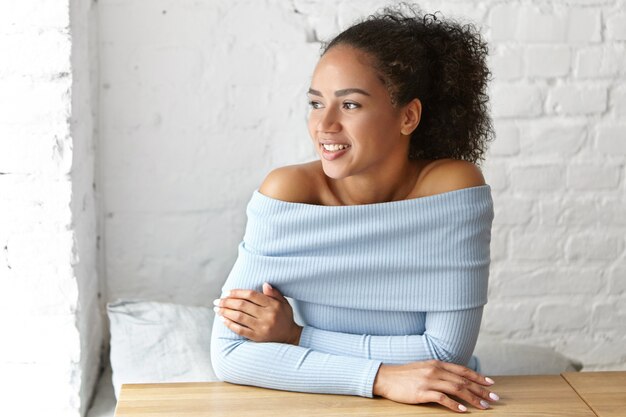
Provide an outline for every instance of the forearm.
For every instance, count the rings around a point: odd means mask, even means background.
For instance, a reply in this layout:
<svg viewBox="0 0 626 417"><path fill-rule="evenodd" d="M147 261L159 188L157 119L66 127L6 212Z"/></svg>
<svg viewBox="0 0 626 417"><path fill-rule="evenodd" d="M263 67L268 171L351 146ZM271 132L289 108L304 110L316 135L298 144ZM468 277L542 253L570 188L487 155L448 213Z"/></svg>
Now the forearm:
<svg viewBox="0 0 626 417"><path fill-rule="evenodd" d="M397 364L434 359L466 365L471 357L480 326L482 314L482 307L456 312L434 313L428 313L426 323L426 331L420 335L382 336L362 335L328 331L319 329L309 326L304 327L300 340L300 346L307 347L322 352L338 355L349 355L367 359L379 360L388 364Z"/></svg>
<svg viewBox="0 0 626 417"><path fill-rule="evenodd" d="M381 361L370 360L348 356L341 356L318 352L309 348L278 343L257 343L241 338L226 328L219 320L215 320L211 345L212 363L216 374L220 379L228 382L289 391L352 395L371 397L374 381Z"/></svg>

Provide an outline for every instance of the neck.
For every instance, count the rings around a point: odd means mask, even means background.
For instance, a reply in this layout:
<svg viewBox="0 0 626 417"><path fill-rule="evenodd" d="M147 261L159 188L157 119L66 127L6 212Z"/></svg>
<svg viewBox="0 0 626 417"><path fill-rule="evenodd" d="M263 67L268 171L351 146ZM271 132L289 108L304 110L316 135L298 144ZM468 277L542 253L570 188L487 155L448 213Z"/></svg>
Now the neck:
<svg viewBox="0 0 626 417"><path fill-rule="evenodd" d="M415 188L421 165L417 161L413 161L406 158L404 163L389 164L379 169L374 173L363 173L336 180L331 180L329 185L341 205L352 205L369 204L403 200L408 198Z"/></svg>

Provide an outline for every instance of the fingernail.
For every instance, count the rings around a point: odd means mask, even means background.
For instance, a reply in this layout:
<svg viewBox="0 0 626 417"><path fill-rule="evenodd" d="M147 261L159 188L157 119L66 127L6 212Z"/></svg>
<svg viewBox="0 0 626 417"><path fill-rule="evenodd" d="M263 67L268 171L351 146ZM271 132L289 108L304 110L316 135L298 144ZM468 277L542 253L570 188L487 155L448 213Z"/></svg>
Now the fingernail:
<svg viewBox="0 0 626 417"><path fill-rule="evenodd" d="M459 404L458 409L462 412L463 412L467 411L467 407L463 405Z"/></svg>
<svg viewBox="0 0 626 417"><path fill-rule="evenodd" d="M496 401L500 400L500 398L497 394L492 392L492 393L489 394L489 396L492 400Z"/></svg>
<svg viewBox="0 0 626 417"><path fill-rule="evenodd" d="M484 408L489 408L489 403L484 400L480 400L480 405Z"/></svg>
<svg viewBox="0 0 626 417"><path fill-rule="evenodd" d="M490 384L494 384L495 382L495 381L488 377L485 377L485 381Z"/></svg>
<svg viewBox="0 0 626 417"><path fill-rule="evenodd" d="M220 299L216 299L214 300L213 301L213 305L218 306L219 306L221 301Z"/></svg>
<svg viewBox="0 0 626 417"><path fill-rule="evenodd" d="M265 282L264 285L267 285L269 289L273 289L273 288L269 283Z"/></svg>
<svg viewBox="0 0 626 417"><path fill-rule="evenodd" d="M214 307L213 310L215 313L219 313L220 308L216 307Z"/></svg>
<svg viewBox="0 0 626 417"><path fill-rule="evenodd" d="M219 316L220 320L225 323L226 322L226 318L222 316Z"/></svg>

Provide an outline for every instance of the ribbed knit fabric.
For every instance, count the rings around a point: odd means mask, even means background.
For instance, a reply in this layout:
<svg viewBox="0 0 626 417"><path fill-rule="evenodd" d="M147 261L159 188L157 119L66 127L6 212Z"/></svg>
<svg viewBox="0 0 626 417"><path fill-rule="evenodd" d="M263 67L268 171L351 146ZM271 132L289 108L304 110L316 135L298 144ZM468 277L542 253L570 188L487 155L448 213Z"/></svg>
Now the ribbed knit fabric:
<svg viewBox="0 0 626 417"><path fill-rule="evenodd" d="M223 293L231 289L246 288L261 291L263 282L269 282L286 296L295 300L296 307L305 324L299 346L274 343L255 343L233 333L218 320L214 323L211 349L212 363L218 378L230 382L292 391L356 395L371 397L374 379L381 363L397 363L434 359L476 366L475 362L469 363L479 330L483 306L486 302L489 267L489 248L493 208L490 186L484 185L410 200L354 206L323 206L279 201L255 192L248 206L248 222L243 242L239 245L239 256L223 288Z"/></svg>

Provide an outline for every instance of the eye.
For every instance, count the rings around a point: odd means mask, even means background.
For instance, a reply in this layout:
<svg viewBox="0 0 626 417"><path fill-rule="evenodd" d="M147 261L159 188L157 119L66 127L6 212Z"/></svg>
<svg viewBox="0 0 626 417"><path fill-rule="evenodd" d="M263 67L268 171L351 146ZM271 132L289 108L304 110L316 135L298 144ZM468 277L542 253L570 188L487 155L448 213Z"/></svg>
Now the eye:
<svg viewBox="0 0 626 417"><path fill-rule="evenodd" d="M323 107L322 103L318 102L320 101L314 101L312 100L308 102L310 108L315 109L319 109Z"/></svg>
<svg viewBox="0 0 626 417"><path fill-rule="evenodd" d="M350 110L356 109L362 107L358 104L353 102L344 102L343 105L344 108Z"/></svg>

